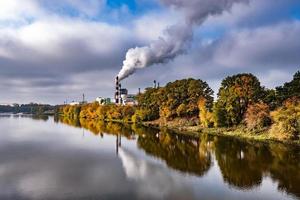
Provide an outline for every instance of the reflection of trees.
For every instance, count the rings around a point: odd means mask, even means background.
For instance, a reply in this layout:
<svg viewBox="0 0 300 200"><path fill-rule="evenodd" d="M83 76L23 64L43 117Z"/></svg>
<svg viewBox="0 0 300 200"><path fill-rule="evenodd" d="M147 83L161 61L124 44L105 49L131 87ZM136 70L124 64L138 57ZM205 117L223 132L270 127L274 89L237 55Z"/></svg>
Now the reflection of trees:
<svg viewBox="0 0 300 200"><path fill-rule="evenodd" d="M32 119L37 120L41 120L46 121L50 118L49 117L48 115L34 115L33 114Z"/></svg>
<svg viewBox="0 0 300 200"><path fill-rule="evenodd" d="M288 147L283 145L275 144L274 145L270 145L270 149L274 158L274 160L271 166L270 167L270 172L272 179L277 180L278 182L278 189L286 192L291 193L299 197L300 197L300 151L299 147Z"/></svg>
<svg viewBox="0 0 300 200"><path fill-rule="evenodd" d="M132 138L134 136L131 128L130 125L126 125L118 123L109 122L105 122L100 120L92 120L81 118L80 119L76 118L61 117L57 119L60 122L71 126L80 127L84 128L90 131L95 135L101 135L104 133L114 135L122 135L128 138Z"/></svg>
<svg viewBox="0 0 300 200"><path fill-rule="evenodd" d="M48 115L39 115L23 114L15 114L11 115L7 115L7 117L13 116L15 118L29 118L35 120L41 120L46 121L50 118L49 117Z"/></svg>
<svg viewBox="0 0 300 200"><path fill-rule="evenodd" d="M81 127L81 125L79 119L77 118L61 117L54 117L54 121L56 122L60 122L71 126L77 127Z"/></svg>
<svg viewBox="0 0 300 200"><path fill-rule="evenodd" d="M149 154L162 159L166 162L169 167L184 172L195 174L201 176L208 171L212 163L212 154L214 153L224 180L230 185L242 189L249 189L260 185L264 176L269 176L276 182L278 182L278 189L300 197L300 147L294 147L276 143L274 144L266 144L255 142L245 142L224 137L214 137L203 134L198 140L190 136L178 135L166 131L135 125L127 125L116 123L107 123L103 121L65 118L60 118L59 121L72 126L85 128L97 135L104 133L114 135L122 135L130 139L138 136L137 142L139 147Z"/></svg>
<svg viewBox="0 0 300 200"><path fill-rule="evenodd" d="M271 157L268 151L265 151L262 147L258 147L249 145L242 144L241 142L235 140L231 140L227 138L218 138L216 141L216 157L225 182L227 182L231 185L243 188L249 188L260 185L262 178L262 174L265 168L264 164L271 162L267 159Z"/></svg>
<svg viewBox="0 0 300 200"><path fill-rule="evenodd" d="M148 153L157 157L161 158L166 161L169 166L180 171L185 172L196 174L202 176L206 172L207 172L211 165L211 155L207 150L205 153L201 152L201 149L199 145L199 141L194 139L190 137L179 135L170 134L165 132L161 132L158 134L145 134L138 137L138 146L143 149Z"/></svg>
<svg viewBox="0 0 300 200"><path fill-rule="evenodd" d="M215 149L216 158L224 179L224 181L239 188L247 189L260 185L264 174L269 175L269 174L274 181L278 181L278 185L279 189L295 195L300 196L300 166L299 147L290 147L279 144L273 144L271 145L259 143L249 143L231 139L219 137L215 142L216 151Z"/></svg>

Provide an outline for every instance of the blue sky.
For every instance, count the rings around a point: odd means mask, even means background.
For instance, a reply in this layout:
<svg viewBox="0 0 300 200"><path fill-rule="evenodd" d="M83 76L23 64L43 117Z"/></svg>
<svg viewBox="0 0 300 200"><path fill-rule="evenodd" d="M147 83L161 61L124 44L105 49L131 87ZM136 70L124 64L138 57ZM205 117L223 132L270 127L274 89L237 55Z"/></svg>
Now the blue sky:
<svg viewBox="0 0 300 200"><path fill-rule="evenodd" d="M51 1L43 0L3 0L0 4L0 103L26 102L59 103L80 99L83 92L91 102L96 96L113 97L113 80L121 69L128 50L137 47L150 47L159 37L167 38L166 29L186 22L189 16L198 12L207 12L218 0L179 0L180 6L176 5L176 0L124 0L120 1L108 0L55 0ZM123 85L127 87L131 93L136 93L138 88L144 88L152 84L154 78L163 85L169 81L188 77L199 78L207 81L216 94L221 81L225 76L243 72L249 72L255 74L261 81L262 85L272 88L290 80L295 72L300 69L300 4L300 0L238 0L229 0L234 4L217 14L209 14L203 19L203 23L195 23L192 31L193 37L183 52L163 64L157 63L140 70L123 81Z"/></svg>

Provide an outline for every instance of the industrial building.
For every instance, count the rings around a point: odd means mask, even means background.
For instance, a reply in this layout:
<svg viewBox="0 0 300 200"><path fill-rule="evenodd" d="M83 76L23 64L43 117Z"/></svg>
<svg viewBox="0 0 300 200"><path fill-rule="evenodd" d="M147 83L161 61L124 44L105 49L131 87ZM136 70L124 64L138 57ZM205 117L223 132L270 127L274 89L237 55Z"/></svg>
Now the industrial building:
<svg viewBox="0 0 300 200"><path fill-rule="evenodd" d="M115 82L115 104L120 105L137 105L136 96L137 95L129 94L128 95L128 90L126 88L122 88L121 84L119 80L119 77L116 77Z"/></svg>
<svg viewBox="0 0 300 200"><path fill-rule="evenodd" d="M105 105L114 103L115 102L111 100L113 99L109 98L97 97L95 101L99 103L101 105Z"/></svg>

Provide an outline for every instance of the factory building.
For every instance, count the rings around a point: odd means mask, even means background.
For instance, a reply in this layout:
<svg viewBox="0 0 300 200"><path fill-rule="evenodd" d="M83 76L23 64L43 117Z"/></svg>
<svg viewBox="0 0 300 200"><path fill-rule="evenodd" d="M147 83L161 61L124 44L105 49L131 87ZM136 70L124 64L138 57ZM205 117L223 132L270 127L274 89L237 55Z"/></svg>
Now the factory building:
<svg viewBox="0 0 300 200"><path fill-rule="evenodd" d="M106 105L114 103L113 102L111 98L109 98L97 97L95 101L99 103L101 105Z"/></svg>
<svg viewBox="0 0 300 200"><path fill-rule="evenodd" d="M69 103L69 105L73 106L78 105L80 105L80 102L71 101L73 102Z"/></svg>
<svg viewBox="0 0 300 200"><path fill-rule="evenodd" d="M123 89L120 83L119 78L120 77L116 77L115 84L115 104L120 105L137 105L137 103L136 98L135 100L136 95L128 94L128 90L124 88Z"/></svg>
<svg viewBox="0 0 300 200"><path fill-rule="evenodd" d="M138 103L136 99L136 95L130 94L129 93L124 101L124 104L127 105L137 105Z"/></svg>

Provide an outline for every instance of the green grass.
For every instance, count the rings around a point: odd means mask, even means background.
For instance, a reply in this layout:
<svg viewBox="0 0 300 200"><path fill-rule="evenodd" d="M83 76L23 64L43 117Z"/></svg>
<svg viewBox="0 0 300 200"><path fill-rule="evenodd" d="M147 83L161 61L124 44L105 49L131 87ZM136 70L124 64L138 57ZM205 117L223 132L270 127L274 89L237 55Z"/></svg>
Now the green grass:
<svg viewBox="0 0 300 200"><path fill-rule="evenodd" d="M280 140L276 138L271 136L269 133L269 129L267 128L260 130L253 131L248 129L244 126L233 127L229 128L203 128L199 126L193 126L178 124L171 122L172 123L162 125L157 122L147 122L142 124L152 127L161 128L166 128L171 130L179 134L185 134L192 135L198 138L201 134L205 134L221 136L232 137L237 138L243 140L249 140L263 142L271 143L272 142L276 142L288 144L293 144L300 145L300 140Z"/></svg>

